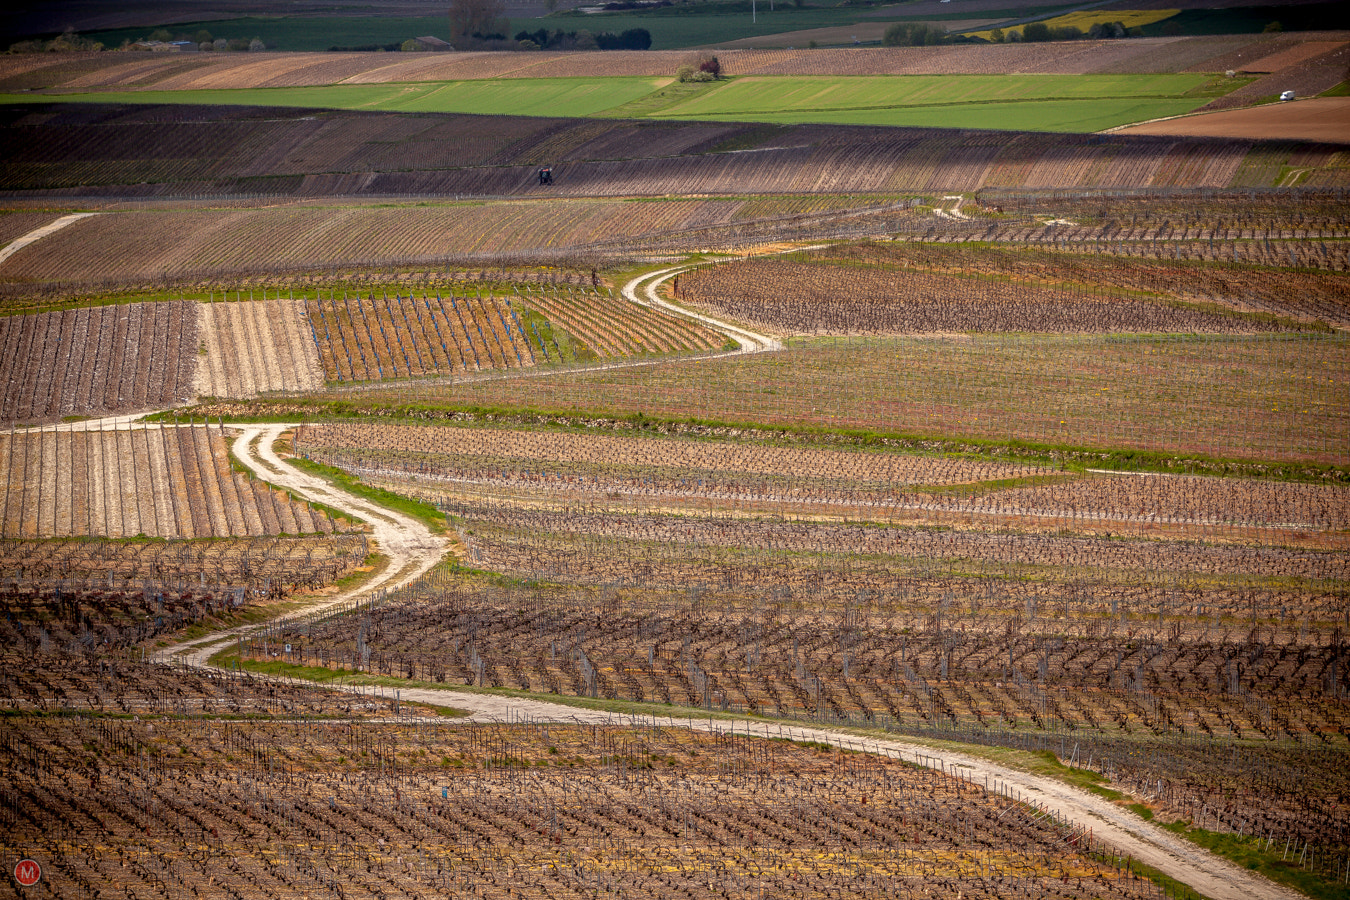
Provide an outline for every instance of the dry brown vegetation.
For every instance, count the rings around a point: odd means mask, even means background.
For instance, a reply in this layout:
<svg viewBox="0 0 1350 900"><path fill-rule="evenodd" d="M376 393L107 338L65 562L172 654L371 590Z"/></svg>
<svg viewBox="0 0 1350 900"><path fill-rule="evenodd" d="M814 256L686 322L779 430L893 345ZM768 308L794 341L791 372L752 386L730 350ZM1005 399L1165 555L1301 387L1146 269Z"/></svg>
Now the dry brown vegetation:
<svg viewBox="0 0 1350 900"><path fill-rule="evenodd" d="M141 426L108 429L64 427L0 434L0 493L4 536L21 538L79 536L192 538L327 533L345 529L324 512L231 468L226 436L220 427Z"/></svg>
<svg viewBox="0 0 1350 900"><path fill-rule="evenodd" d="M303 302L285 298L255 302L197 304L202 352L197 360L194 383L196 394L203 396L228 397L249 397L268 390L312 390L323 385L323 373L313 333L310 329Z"/></svg>
<svg viewBox="0 0 1350 900"><path fill-rule="evenodd" d="M4 392L0 408L0 420L11 422L51 421L69 415L103 414L160 408L192 398L192 374L196 361L198 324L196 304L167 302L104 306L20 316L0 317L0 379Z"/></svg>
<svg viewBox="0 0 1350 900"><path fill-rule="evenodd" d="M153 635L196 622L218 610L233 611L259 598L280 598L297 589L320 588L366 564L371 549L363 533L302 537L276 536L245 538L158 541L151 539L0 539L0 593L10 605L10 619L46 631L49 639L58 645L92 636L107 649L131 646ZM32 613L54 605L60 612L49 619L17 612L20 606Z"/></svg>
<svg viewBox="0 0 1350 900"><path fill-rule="evenodd" d="M954 541L936 556L891 557L860 533L862 546L833 543L829 528L727 524L707 526L736 542L733 550L702 543L685 518L668 522L594 517L597 536L571 542L563 532L588 527L580 510L552 518L461 502L453 506L480 564L529 577L527 586L502 590L443 576L424 579L401 598L361 616L359 637L350 622L300 624L268 639L292 643L292 661L410 679L671 704L858 725L974 742L1051 749L1066 757L1075 746L1098 767L1188 817L1210 816L1232 826L1343 846L1346 828L1337 771L1350 739L1341 620L1344 580L1277 589L1267 580L1180 574L1173 564L1122 554L1112 570L1064 560L1070 541L1042 541L1025 562L972 562ZM1254 742L1247 769L1187 765L1235 740ZM1299 780L1315 772L1327 790L1306 792ZM791 537L814 534L815 550L792 549ZM1267 561L1248 556L1243 571L1273 572ZM1188 548L1166 550L1182 560Z"/></svg>
<svg viewBox="0 0 1350 900"><path fill-rule="evenodd" d="M1076 831L975 784L872 756L663 726L465 725L412 711L393 692L429 684L533 692L824 723L1041 752L1098 773L1163 815L1294 847L1297 869L1339 880L1350 870L1350 559L1347 479L1350 217L1343 188L1268 188L1345 179L1344 146L1301 142L302 111L250 108L35 104L9 110L0 131L1 242L76 209L100 211L4 260L0 281L0 320L4 420L19 423L171 404L196 389L217 413L295 417L298 454L443 508L464 556L397 592L255 631L228 663L282 673L280 680L142 664L141 653L181 636L262 618L369 565L366 534L231 468L223 425L95 427L0 433L0 822L8 846L42 857L59 896L628 897L1154 897L1158 891ZM344 54L0 59L0 89L218 87L573 74L603 58L617 72L673 71L664 54ZM1283 39L1252 37L725 55L727 72L1160 71L1244 56L1273 65L1322 63ZM834 247L682 271L671 297L797 337L775 352L728 355L717 331L617 297L633 275L714 250L750 255L846 238ZM292 664L384 681L378 695L324 692L283 682ZM359 416L475 427L369 425ZM533 173L551 163L558 183L541 189Z"/></svg>
<svg viewBox="0 0 1350 900"><path fill-rule="evenodd" d="M1005 334L810 338L791 342L789 352L670 363L647 369L620 368L572 373L567 379L523 379L507 376L485 381L427 384L414 390L391 384L358 393L340 390L251 407L253 413L315 414L337 403L345 413L364 408L377 415L392 415L400 406L417 410L417 416L450 419L465 409L490 409L501 413L630 419L638 413L668 421L888 434L914 441L968 438L1034 443L1050 454L1060 448L1084 460L1107 448L1140 450L1194 460L1200 457L1345 465L1347 457L1346 355L1350 347L1343 334L1205 335L1038 335ZM1202 470L1223 471L1222 466L1196 461Z"/></svg>
<svg viewBox="0 0 1350 900"><path fill-rule="evenodd" d="M1019 896L1145 898L1156 890L1081 830L958 777L889 760L789 742L707 735L682 728L544 725L445 725L424 718L371 724L353 716L330 721L280 721L313 703L312 695L262 685L273 718L244 722L205 718L118 721L96 716L9 717L0 728L6 789L0 799L6 833L48 864L54 880L86 893L123 889L153 896L240 897L255 894L357 897L439 893L485 897L576 898L602 891L614 897L713 898L764 892L780 897L893 897L955 892L980 899ZM100 686L143 674L123 666L90 679ZM257 682L228 685L235 695Z"/></svg>
<svg viewBox="0 0 1350 900"><path fill-rule="evenodd" d="M1291 321L1229 314L1210 305L1200 307L1176 301L1210 304L1342 327L1350 324L1350 279L1343 274L1309 271L1283 272L1246 266L1122 258L1087 253L1090 243L1076 246L1071 237L1069 251L986 248L975 250L956 245L870 243L819 251L792 258L746 260L697 270L679 280L677 298L736 320L787 333L848 334L1014 331L1039 332L1255 333L1296 329Z"/></svg>

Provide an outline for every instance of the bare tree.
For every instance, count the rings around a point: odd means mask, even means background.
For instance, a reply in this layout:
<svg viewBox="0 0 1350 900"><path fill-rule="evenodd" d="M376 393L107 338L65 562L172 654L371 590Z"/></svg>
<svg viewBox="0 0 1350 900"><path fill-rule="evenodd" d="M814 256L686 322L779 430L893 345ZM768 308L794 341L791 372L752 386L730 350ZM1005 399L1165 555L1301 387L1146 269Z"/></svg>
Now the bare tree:
<svg viewBox="0 0 1350 900"><path fill-rule="evenodd" d="M505 34L509 31L509 21L504 17L505 9L505 0L452 0L449 10L450 38L452 43L464 43L466 38L471 39L474 35Z"/></svg>

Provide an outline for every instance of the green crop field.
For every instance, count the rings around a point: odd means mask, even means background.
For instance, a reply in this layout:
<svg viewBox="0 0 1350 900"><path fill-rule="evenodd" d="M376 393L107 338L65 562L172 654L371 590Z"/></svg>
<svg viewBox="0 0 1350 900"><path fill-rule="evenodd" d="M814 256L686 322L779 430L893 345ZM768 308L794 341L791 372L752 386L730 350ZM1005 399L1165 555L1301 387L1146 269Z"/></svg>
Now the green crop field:
<svg viewBox="0 0 1350 900"><path fill-rule="evenodd" d="M193 91L102 92L95 94L0 94L0 102L107 101L113 97L130 102L257 105L368 110L550 116L620 116L630 118L856 124L1052 131L1093 131L1194 110L1213 96L1209 76L1186 74L1147 75L889 76L792 77L788 76L749 76L714 84L661 91L671 80L651 77L550 78ZM1222 86L1225 91L1245 82L1235 78Z"/></svg>
<svg viewBox="0 0 1350 900"><path fill-rule="evenodd" d="M648 114L655 117L800 123L805 122L1058 131L1094 131L1132 122L1188 112L1208 102L1208 98L1192 96L1209 80L1203 75L1167 74L1163 75L1127 75L913 76L813 78L749 77L738 79Z"/></svg>
<svg viewBox="0 0 1350 900"><path fill-rule="evenodd" d="M690 118L732 121L751 121L784 124L807 123L856 124L887 126L1062 132L1094 132L1133 123L1191 112L1206 101L1184 100L1107 98L1100 100L1053 100L998 103L969 103L954 105L818 111L787 111L779 114L765 113L696 116Z"/></svg>
<svg viewBox="0 0 1350 900"><path fill-rule="evenodd" d="M608 77L488 80L307 87L180 91L155 91L52 95L20 94L0 95L0 103L66 101L89 102L176 103L197 104L246 105L391 111L550 116L590 116L653 93L669 79L642 77Z"/></svg>

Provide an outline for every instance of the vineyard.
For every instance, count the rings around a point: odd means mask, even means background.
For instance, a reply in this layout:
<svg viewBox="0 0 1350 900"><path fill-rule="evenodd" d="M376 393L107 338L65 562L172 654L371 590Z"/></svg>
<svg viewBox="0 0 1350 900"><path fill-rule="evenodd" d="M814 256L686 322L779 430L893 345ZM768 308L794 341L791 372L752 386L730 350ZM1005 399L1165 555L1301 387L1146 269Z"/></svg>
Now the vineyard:
<svg viewBox="0 0 1350 900"><path fill-rule="evenodd" d="M79 716L55 721L28 716L5 721L3 733L6 785L0 803L8 843L54 860L68 897L123 888L143 896L424 896L429 893L485 897L567 898L589 896L685 898L744 896L873 898L930 895L935 888L975 898L1064 897L1154 898L1158 889L1082 830L958 775L921 770L901 762L791 741L704 734L683 728L557 725L448 725L418 717L383 724L355 719L330 722L173 720L122 722ZM313 698L280 695L268 708L289 709ZM58 847L87 847L97 835L99 850L56 852Z"/></svg>
<svg viewBox="0 0 1350 900"><path fill-rule="evenodd" d="M1233 316L1106 291L1096 285L1075 288L1071 283L1052 286L1030 281L1000 280L968 274L972 268L946 272L773 261L742 262L700 270L683 280L678 298L704 311L779 333L810 334L904 334L1006 331L1052 333L1168 332L1225 334L1287 330L1281 323Z"/></svg>
<svg viewBox="0 0 1350 900"><path fill-rule="evenodd" d="M1291 77L1302 92L1344 72L1344 34L1261 35L895 48L723 52L721 83L666 84L688 53L5 54L0 74L0 377L0 896L18 859L41 860L44 897L730 899L1096 898L1198 900L1264 875L1326 897L1344 897L1350 866L1350 141L987 130L1011 103L1118 104L1230 105ZM971 129L659 120L662 115L854 114L859 103L942 106L958 95ZM414 111L497 96L535 104L545 116L494 116ZM321 98L325 109L223 105ZM196 105L157 103L153 91L200 92ZM1142 878L1141 861L1186 884ZM574 102L613 117L567 117Z"/></svg>
<svg viewBox="0 0 1350 900"><path fill-rule="evenodd" d="M35 618L10 607L11 620L47 629L49 638L62 645L97 627L111 648L132 646L147 638L143 630L154 617L154 632L197 621L227 597L239 606L247 599L284 595L291 590L319 588L364 565L370 549L363 533L301 537L278 536L202 540L4 539L0 546L5 575L0 580L0 594L31 612L43 609L54 598L65 598L67 620ZM176 595L166 616L164 603L166 592ZM128 611L119 616L110 615L119 605Z"/></svg>
<svg viewBox="0 0 1350 900"><path fill-rule="evenodd" d="M203 352L196 365L195 390L199 396L232 397L249 397L268 390L309 390L322 386L323 378L313 335L309 328L303 304L288 298L250 302L197 304Z"/></svg>
<svg viewBox="0 0 1350 900"><path fill-rule="evenodd" d="M466 206L444 201L410 206L291 208L273 206L229 211L166 209L150 212L110 212L84 220L21 250L4 263L4 275L14 292L31 291L45 282L61 282L70 287L93 280L150 281L167 276L176 279L371 267L397 260L400 266L439 267L449 258L494 260L505 253L512 258L545 261L592 247L625 247L657 237L710 228L717 234L748 231L753 223L734 222L746 200L707 200L633 201L579 200L566 202L506 201ZM833 222L828 212L811 217L771 217L763 227L771 235L823 221L826 228ZM882 223L863 228L863 233L877 233Z"/></svg>
<svg viewBox="0 0 1350 900"><path fill-rule="evenodd" d="M1344 185L1347 161L1340 144L1307 141L1099 134L1068 134L850 125L789 125L335 111L316 118L301 108L55 104L32 106L0 125L0 150L7 160L0 186L13 199L122 201L201 198L311 201L322 197L519 198L732 197L752 195L975 191L988 188L1087 189L1275 187L1294 168L1306 184ZM316 257L315 249L359 241L359 231L345 236L295 231L278 249L280 259ZM556 184L540 187L535 176L538 165L556 166ZM228 238L234 211L224 211L215 225ZM645 222L616 222L621 234ZM460 209L470 220L481 214L472 208ZM142 151L148 139L156 149L153 156Z"/></svg>
<svg viewBox="0 0 1350 900"><path fill-rule="evenodd" d="M563 516L548 522L517 514L514 529L494 524L494 511L454 508L483 564L531 578L526 588L493 588L438 574L354 621L300 623L267 636L269 644L289 643L295 663L366 671L428 683L468 684L749 712L763 716L845 723L994 744L1074 747L1107 771L1119 768L1161 800L1197 819L1202 806L1248 827L1345 849L1344 783L1307 793L1299 777L1342 778L1350 731L1344 703L1350 676L1343 635L1344 575L1329 588L1283 590L1215 582L1212 575L1151 579L1144 560L1109 574L1087 566L1053 568L1051 583L1029 584L1006 562L973 574L970 560L898 558L888 569L876 553L791 552L762 532L760 551L726 552L689 543L663 551L662 537L603 537L575 544L570 566L557 555ZM1187 772L1185 760L1252 742L1255 771L1239 785L1232 770ZM1054 544L1043 540L1030 554L1054 560ZM1261 754L1284 759L1277 767L1260 767ZM755 526L739 526L741 541L755 540Z"/></svg>
<svg viewBox="0 0 1350 900"><path fill-rule="evenodd" d="M1328 260L1298 259L1299 267L1280 270L1228 261L1167 259L1160 253L1143 260L1072 237L1052 249L1003 246L972 252L957 245L907 243L886 245L876 242L839 246L807 256L808 261L832 265L863 265L877 275L981 277L1009 281L1027 293L1051 287L1077 292L1079 296L1109 298L1122 305L1142 294L1186 303L1219 304L1231 309L1290 318L1303 323L1321 323L1342 329L1350 325L1350 282L1343 267ZM1267 319L1216 317L1218 322L1238 331L1240 324L1253 331L1278 327ZM1096 328L1096 321L1084 316L1082 331ZM722 268L701 271L716 277Z"/></svg>
<svg viewBox="0 0 1350 900"><path fill-rule="evenodd" d="M526 286L524 294L515 286L511 296L483 295L480 290L455 296L377 296L316 298L305 304L327 381L342 382L470 373L488 369L510 369L657 353L687 353L720 348L725 339L715 332L657 310L637 306L596 289L580 290Z"/></svg>
<svg viewBox="0 0 1350 900"><path fill-rule="evenodd" d="M1035 530L1270 543L1336 549L1345 547L1340 533L1350 525L1350 494L1341 486L1151 474L1064 473L1037 466L890 453L813 450L738 443L476 429L331 425L300 428L295 443L302 455L441 502L453 497L485 502L488 497L555 511L600 504L612 513L644 514L679 509L790 517L866 517L875 521L931 525L979 522Z"/></svg>
<svg viewBox="0 0 1350 900"><path fill-rule="evenodd" d="M198 330L197 311L192 303L169 302L83 308L25 316L0 317L0 379L5 387L0 409L0 421L50 421L68 415L104 414L169 406L191 398Z"/></svg>
<svg viewBox="0 0 1350 900"><path fill-rule="evenodd" d="M111 428L60 427L0 434L0 494L3 498L2 537L17 538L83 536L185 538L216 538L287 534L333 533L347 528L322 511L231 468L225 432L221 427L148 427L143 425Z"/></svg>
<svg viewBox="0 0 1350 900"><path fill-rule="evenodd" d="M938 438L943 435L1064 447L1123 448L1189 455L1345 464L1350 412L1346 405L1349 344L1342 333L1252 335L944 335L889 338L812 338L791 341L788 352L666 364L658 369L612 369L524 383L514 378L421 387L415 393L392 385L357 394L336 391L285 401L294 414L336 402L375 406L412 404L452 412L469 407L625 418L639 413L665 420L853 430Z"/></svg>
<svg viewBox="0 0 1350 900"><path fill-rule="evenodd" d="M458 684L749 713L1055 753L1067 763L1096 770L1161 813L1216 831L1260 835L1265 845L1293 846L1331 879L1341 875L1350 839L1343 777L1350 748L1350 657L1347 653L1346 489L1324 485L1174 476L1072 473L991 461L786 446L745 440L342 424L305 427L296 436L301 452L403 493L437 501L451 515L474 567L515 577L517 586L499 587L441 571L352 619L303 621L265 636L266 646L289 643L292 663L406 679L409 684ZM244 653L265 660L262 642Z"/></svg>

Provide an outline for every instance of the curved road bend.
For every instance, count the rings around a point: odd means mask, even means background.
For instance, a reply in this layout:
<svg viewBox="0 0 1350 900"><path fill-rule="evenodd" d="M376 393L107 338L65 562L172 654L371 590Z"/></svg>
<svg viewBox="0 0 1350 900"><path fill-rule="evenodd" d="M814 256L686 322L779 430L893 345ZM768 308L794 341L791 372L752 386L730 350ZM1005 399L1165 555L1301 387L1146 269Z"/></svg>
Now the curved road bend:
<svg viewBox="0 0 1350 900"><path fill-rule="evenodd" d="M634 723L681 725L707 731L731 731L825 742L959 772L970 780L999 784L1091 831L1098 838L1216 900L1294 900L1301 896L1203 850L1102 798L1051 779L1011 769L977 757L891 739L865 738L842 731L793 725L633 716ZM422 523L352 496L287 464L273 453L271 444L290 425L248 425L234 443L236 455L261 477L298 494L367 519L392 563L381 578L359 589L325 600L316 610L342 602L360 593L402 585L431 568L442 557L447 541L432 534ZM472 721L511 722L527 718L566 722L615 723L613 714L540 701L437 689L410 688L399 691L403 699L469 709ZM253 629L245 628L219 633L203 644L190 645L182 657L189 665L204 666L217 643Z"/></svg>
<svg viewBox="0 0 1350 900"><path fill-rule="evenodd" d="M283 432L296 424L233 425L242 432L231 444L236 457L261 479L285 488L307 500L318 502L358 517L370 524L373 538L382 554L389 558L385 569L369 581L304 608L306 614L322 611L375 591L396 589L421 576L441 560L450 547L448 539L435 534L423 523L411 517L342 491L322 479L296 469L277 456L272 446ZM250 625L214 633L209 638L166 648L159 654L165 658L177 656L190 665L206 667L208 658L225 642L261 629L263 625ZM273 625L285 621L284 615L266 624Z"/></svg>
<svg viewBox="0 0 1350 900"><path fill-rule="evenodd" d="M792 725L636 716L632 722L684 726L706 731L734 731L763 736L785 736L846 746L935 768L954 769L971 780L999 784L1083 827L1090 828L1095 836L1215 900L1296 900L1302 896L1189 843L1105 799L1051 779L1011 769L977 757L896 740L872 738L821 728ZM233 426L242 430L233 445L236 456L261 478L302 496L367 520L390 563L382 575L360 587L329 598L305 611L321 610L380 589L391 589L406 584L436 565L450 544L414 519L349 494L286 463L273 452L272 444L290 424ZM528 718L568 722L615 723L613 714L540 701L437 689L401 689L402 698L470 710L470 721L510 722ZM656 294L658 285L692 266L677 266L642 275L623 286L624 296L634 302L656 307L727 332L743 345L736 353L772 352L783 348L777 340L671 305ZM206 640L168 648L162 655L177 655L190 665L206 667L209 656L223 642L264 626L252 626L219 632Z"/></svg>

